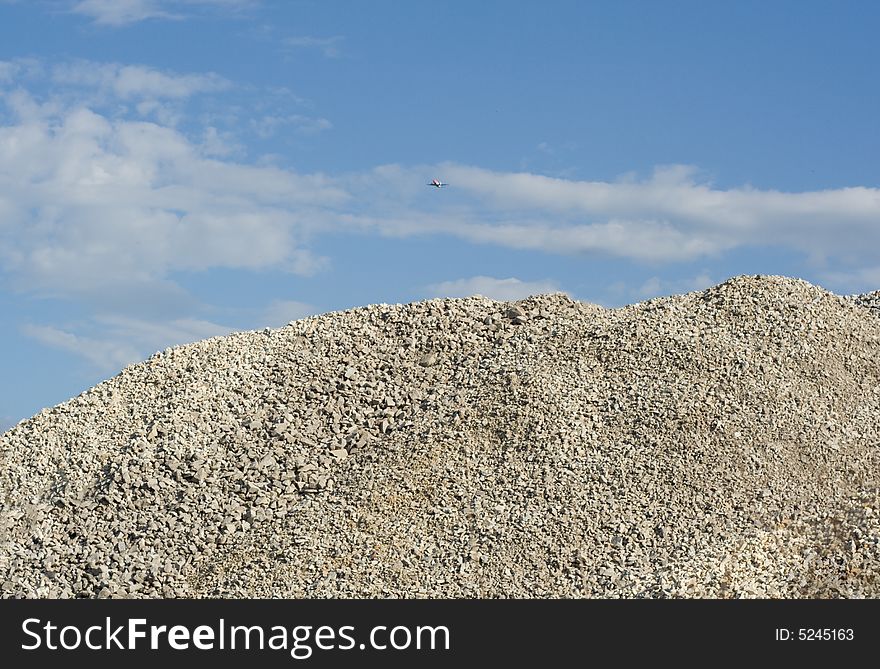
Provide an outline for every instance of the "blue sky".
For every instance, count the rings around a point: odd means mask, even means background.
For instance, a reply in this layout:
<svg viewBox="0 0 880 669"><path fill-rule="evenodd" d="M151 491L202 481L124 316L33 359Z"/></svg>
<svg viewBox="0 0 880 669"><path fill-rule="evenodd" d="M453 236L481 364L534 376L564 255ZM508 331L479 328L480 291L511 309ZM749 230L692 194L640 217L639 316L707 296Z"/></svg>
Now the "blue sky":
<svg viewBox="0 0 880 669"><path fill-rule="evenodd" d="M4 326L0 332L0 428L70 398L159 349L233 331L280 326L297 317L374 303L481 294L504 300L553 290L610 307L707 287L739 273L794 275L842 294L880 289L880 83L880 4L873 2L511 2L288 1L270 0L0 0L0 302ZM435 176L451 184L440 190L425 185Z"/></svg>

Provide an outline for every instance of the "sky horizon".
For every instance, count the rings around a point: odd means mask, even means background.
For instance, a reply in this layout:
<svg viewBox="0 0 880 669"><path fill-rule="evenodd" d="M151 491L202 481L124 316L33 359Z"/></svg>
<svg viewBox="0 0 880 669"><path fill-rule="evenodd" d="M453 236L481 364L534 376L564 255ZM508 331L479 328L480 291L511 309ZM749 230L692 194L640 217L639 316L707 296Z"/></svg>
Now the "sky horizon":
<svg viewBox="0 0 880 669"><path fill-rule="evenodd" d="M880 290L880 96L875 71L880 58L880 6L872 2L574 2L531 3L447 1L443 3L239 0L0 0L0 302L4 315L0 430L75 396L163 348L236 331L276 327L301 317L367 305L480 294L503 301L551 291L610 307L705 288L744 273L799 277L841 295ZM450 184L444 189L427 186L434 177Z"/></svg>

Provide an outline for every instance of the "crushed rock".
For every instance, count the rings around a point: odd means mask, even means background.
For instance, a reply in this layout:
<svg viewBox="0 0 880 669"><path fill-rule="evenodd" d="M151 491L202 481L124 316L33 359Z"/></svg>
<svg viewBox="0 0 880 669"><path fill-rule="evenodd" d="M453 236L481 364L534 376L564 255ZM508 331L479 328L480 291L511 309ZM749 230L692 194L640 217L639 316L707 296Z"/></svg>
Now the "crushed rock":
<svg viewBox="0 0 880 669"><path fill-rule="evenodd" d="M880 596L880 293L842 297L795 278L741 275L709 289L608 310L554 293L506 303L480 297L367 307L294 321L281 329L242 332L165 350L70 400L28 419L0 436L0 591L4 597L191 597L848 598Z"/></svg>

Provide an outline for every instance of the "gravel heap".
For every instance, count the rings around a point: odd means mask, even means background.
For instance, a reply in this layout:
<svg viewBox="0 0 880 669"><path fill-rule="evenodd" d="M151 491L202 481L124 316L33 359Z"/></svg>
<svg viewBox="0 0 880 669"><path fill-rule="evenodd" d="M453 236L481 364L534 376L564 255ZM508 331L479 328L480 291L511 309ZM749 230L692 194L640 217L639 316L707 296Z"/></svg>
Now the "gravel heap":
<svg viewBox="0 0 880 669"><path fill-rule="evenodd" d="M841 598L880 597L880 320L870 296L838 296L800 280L770 276L740 276L707 290L607 310L554 293L506 303L480 297L367 307L299 320L279 329L237 333L166 350L79 395L14 427L0 437L0 588L4 597L648 597L726 597Z"/></svg>
<svg viewBox="0 0 880 669"><path fill-rule="evenodd" d="M858 295L854 295L846 296L850 299L854 301L858 304L872 309L880 313L880 291L874 291L874 292Z"/></svg>

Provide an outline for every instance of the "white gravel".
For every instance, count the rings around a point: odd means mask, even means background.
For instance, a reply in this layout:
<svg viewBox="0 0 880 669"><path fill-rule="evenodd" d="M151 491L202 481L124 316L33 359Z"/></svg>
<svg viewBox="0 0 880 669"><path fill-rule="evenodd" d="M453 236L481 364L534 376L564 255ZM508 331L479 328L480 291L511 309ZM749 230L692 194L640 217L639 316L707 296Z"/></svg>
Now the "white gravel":
<svg viewBox="0 0 880 669"><path fill-rule="evenodd" d="M285 328L235 334L166 350L66 402L17 425L0 438L0 589L4 597L649 597L880 597L880 475L880 326L878 294L841 297L797 279L742 275L707 290L609 310L555 294L507 303L476 297L368 307L295 321Z"/></svg>

